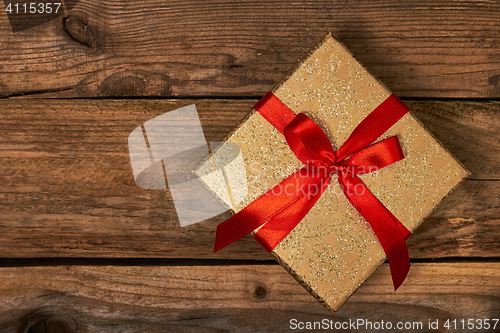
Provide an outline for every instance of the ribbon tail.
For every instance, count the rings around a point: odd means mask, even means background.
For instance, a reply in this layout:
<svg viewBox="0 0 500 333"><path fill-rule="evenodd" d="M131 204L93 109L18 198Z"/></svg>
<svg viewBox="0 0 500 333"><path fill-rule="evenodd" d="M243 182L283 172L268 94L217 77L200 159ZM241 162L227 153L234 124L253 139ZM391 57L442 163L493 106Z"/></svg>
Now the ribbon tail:
<svg viewBox="0 0 500 333"><path fill-rule="evenodd" d="M345 173L340 173L338 179L345 194L348 199L362 216L369 222L380 242L388 258L393 282L395 290L397 290L408 274L410 267L409 255L405 240L409 235L409 231L369 190L367 186L359 177Z"/></svg>
<svg viewBox="0 0 500 333"><path fill-rule="evenodd" d="M314 177L309 179L311 180L307 187L302 189L307 193L301 193L301 196L293 204L286 207L275 215L272 219L256 232L253 238L268 252L272 251L297 225L305 216L309 212L326 189L330 181L330 177L323 179Z"/></svg>
<svg viewBox="0 0 500 333"><path fill-rule="evenodd" d="M305 166L252 202L228 220L217 226L216 237L214 245L214 252L219 250L250 233L261 226L266 225L282 212L287 210L287 213L278 217L278 221L288 214L291 219L296 218L303 213L305 215L318 199L322 192L317 197L312 203L304 202L304 197L308 198L309 188L316 188L324 179L320 175L311 173L306 165ZM275 232L271 232L271 227L264 228L262 232L255 238L262 244L270 244L275 243L277 237L281 237L286 230L291 231L299 221L291 220L287 221L283 227L277 225L275 228L280 230L280 233ZM306 210L305 206L311 206ZM281 239L287 235L285 234Z"/></svg>
<svg viewBox="0 0 500 333"><path fill-rule="evenodd" d="M357 175L368 173L382 168L403 159L404 155L397 136L393 136L384 140L371 145L357 153L352 155L344 162L343 166L349 170L353 170L353 173ZM400 231L405 240L412 234L383 204L382 206L390 216Z"/></svg>
<svg viewBox="0 0 500 333"><path fill-rule="evenodd" d="M398 228L402 236L405 241L411 236L411 232L391 213L385 206L383 206L384 208L391 217L395 224Z"/></svg>

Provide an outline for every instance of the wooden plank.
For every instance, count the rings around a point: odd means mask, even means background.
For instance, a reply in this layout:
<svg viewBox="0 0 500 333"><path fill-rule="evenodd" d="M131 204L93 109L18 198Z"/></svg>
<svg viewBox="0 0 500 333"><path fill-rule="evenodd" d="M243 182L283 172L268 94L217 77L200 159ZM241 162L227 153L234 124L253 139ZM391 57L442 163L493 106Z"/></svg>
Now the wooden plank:
<svg viewBox="0 0 500 333"><path fill-rule="evenodd" d="M496 133L498 128L500 115L500 103L496 102L489 103L481 102L449 102L427 101L405 101L411 111L438 140L472 173L471 179L500 179L500 169L497 167L500 149L500 138Z"/></svg>
<svg viewBox="0 0 500 333"><path fill-rule="evenodd" d="M216 225L229 217L226 213L201 223L183 228L179 226L169 191L141 189L135 185L128 156L127 139L129 133L141 123L158 115L181 106L196 103L207 140L218 141L249 111L256 100L39 100L19 99L0 101L0 212L0 250L3 258L43 257L115 257L271 259L249 236L214 254L212 250ZM500 244L496 240L500 237L499 201L500 185L498 172L500 137L498 130L500 103L407 101L416 115L472 173L471 179L465 181L442 203L408 242L412 258L456 257L499 257Z"/></svg>
<svg viewBox="0 0 500 333"><path fill-rule="evenodd" d="M355 1L325 0L304 2L275 0L263 2L255 0L230 2L185 0L164 2L152 1L81 0L72 10L53 21L25 31L12 33L6 15L0 16L0 95L28 95L35 97L157 96L261 96L272 88L327 31L333 31L360 60L394 92L403 97L500 97L500 65L498 54L500 42L500 3L483 0L467 2L425 0L417 3L409 1L380 0L363 3Z"/></svg>
<svg viewBox="0 0 500 333"><path fill-rule="evenodd" d="M0 267L0 328L4 333L31 332L157 332L161 331L190 332L289 332L291 319L304 322L331 320L332 324L353 321L388 322L395 326L393 330L375 330L395 332L427 332L429 323L439 320L439 332L449 331L443 327L447 319L474 319L499 318L500 290L500 263L414 263L408 278L397 292L393 291L388 264L378 269L344 305L337 313L332 314L303 289L300 285L278 265L219 266L158 266L119 267L97 266L22 267ZM422 329L396 329L397 322L422 323ZM467 330L460 327L452 332L486 332L478 329ZM346 332L361 332L374 331L362 326Z"/></svg>

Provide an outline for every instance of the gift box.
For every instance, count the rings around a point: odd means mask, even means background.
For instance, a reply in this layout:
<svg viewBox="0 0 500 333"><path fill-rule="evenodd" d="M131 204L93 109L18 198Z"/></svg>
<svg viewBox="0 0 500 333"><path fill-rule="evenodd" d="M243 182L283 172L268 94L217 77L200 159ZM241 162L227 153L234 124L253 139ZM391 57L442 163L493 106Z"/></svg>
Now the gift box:
<svg viewBox="0 0 500 333"><path fill-rule="evenodd" d="M336 311L349 297L387 258L387 254L371 223L366 220L353 198L348 198L345 184L336 180L335 173L347 163L335 162L337 166L330 166L328 170L335 170L329 176L322 192L307 213L279 243L268 250L291 275L319 301L332 311ZM371 113L389 100L401 103L385 86L370 74L336 38L328 33L287 77L271 90L271 104L281 104L295 115L303 113L313 120L326 135L333 149L337 150L346 142L353 132ZM367 172L356 175L389 213L394 216L410 231L414 231L439 203L468 173L407 110L377 138L376 143L396 136L404 158ZM238 213L290 177L306 165L295 154L285 136L274 123L287 115L270 109L269 117L255 109L269 107L269 95L267 101L259 103L224 140L224 144L196 169L195 173L234 213ZM369 123L362 131L369 132L372 128ZM364 214L373 214L369 205ZM251 232L258 233L260 226ZM280 220L288 221L286 215Z"/></svg>

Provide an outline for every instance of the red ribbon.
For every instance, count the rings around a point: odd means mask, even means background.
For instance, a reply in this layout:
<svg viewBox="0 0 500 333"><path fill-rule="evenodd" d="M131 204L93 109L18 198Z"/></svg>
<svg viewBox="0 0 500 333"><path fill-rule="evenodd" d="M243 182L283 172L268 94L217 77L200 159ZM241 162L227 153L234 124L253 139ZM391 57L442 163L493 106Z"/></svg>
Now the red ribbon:
<svg viewBox="0 0 500 333"><path fill-rule="evenodd" d="M253 107L284 135L291 150L306 165L284 180L217 227L214 252L261 227L253 236L268 252L274 249L306 215L329 185L332 176L336 174L341 187L347 198L360 214L369 222L388 257L395 291L404 280L410 268L408 252L405 241L411 233L370 191L358 176L387 166L404 158L397 135L376 143L372 143L393 125L409 110L393 93L361 122L342 146L335 152L328 138L318 125L304 113L296 115L276 97L269 93Z"/></svg>

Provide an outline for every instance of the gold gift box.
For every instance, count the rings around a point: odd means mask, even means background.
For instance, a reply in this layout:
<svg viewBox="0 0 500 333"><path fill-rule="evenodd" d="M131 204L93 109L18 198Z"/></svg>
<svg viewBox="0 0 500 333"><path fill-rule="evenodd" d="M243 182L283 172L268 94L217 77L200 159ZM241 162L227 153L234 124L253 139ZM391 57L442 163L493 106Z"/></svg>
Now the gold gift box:
<svg viewBox="0 0 500 333"><path fill-rule="evenodd" d="M278 246L271 252L279 263L303 286L331 311L336 311L350 296L386 259L385 253L373 230L346 198L334 176L329 187L306 216ZM392 94L386 87L370 74L336 38L329 33L300 63L288 76L273 89L272 93L295 113L306 112L327 134L334 148L338 149L361 121L380 104ZM395 135L399 138L405 158L378 171L360 176L371 191L410 231L414 231L431 212L434 208L468 173L424 128L411 114L407 113L376 141ZM236 213L303 166L288 146L284 137L256 111L252 111L225 139L226 143L198 168L195 172L210 189Z"/></svg>

